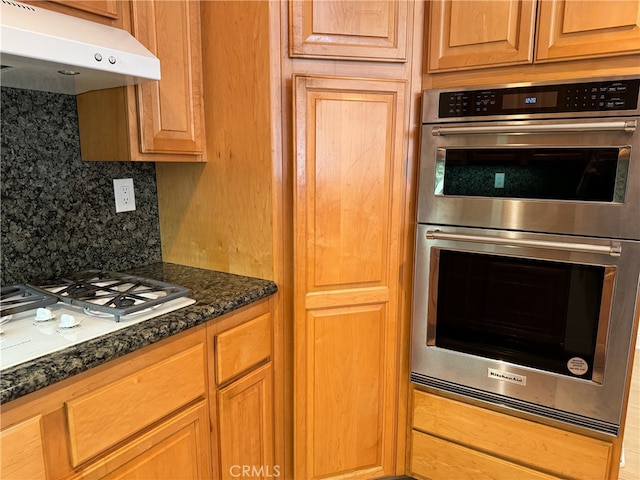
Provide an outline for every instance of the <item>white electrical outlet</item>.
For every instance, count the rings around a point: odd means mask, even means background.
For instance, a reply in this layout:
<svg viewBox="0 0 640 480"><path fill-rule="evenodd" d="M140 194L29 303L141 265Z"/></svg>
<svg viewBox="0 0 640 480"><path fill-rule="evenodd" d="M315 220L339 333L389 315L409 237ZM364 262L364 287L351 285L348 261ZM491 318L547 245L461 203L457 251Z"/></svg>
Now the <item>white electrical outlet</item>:
<svg viewBox="0 0 640 480"><path fill-rule="evenodd" d="M116 213L136 210L135 201L134 187L132 178L126 178L124 179L114 179L113 181L115 198Z"/></svg>

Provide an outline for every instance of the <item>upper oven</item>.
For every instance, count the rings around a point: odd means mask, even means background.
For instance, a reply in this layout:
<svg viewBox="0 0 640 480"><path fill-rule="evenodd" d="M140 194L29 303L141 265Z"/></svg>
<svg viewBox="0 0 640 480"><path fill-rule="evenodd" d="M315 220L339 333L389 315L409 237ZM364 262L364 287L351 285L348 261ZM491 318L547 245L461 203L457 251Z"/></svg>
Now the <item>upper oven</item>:
<svg viewBox="0 0 640 480"><path fill-rule="evenodd" d="M639 143L637 98L640 79L619 79L575 84L522 86L460 91L425 91L423 101L422 155L418 207L418 222L423 223L634 239L640 239L640 162L631 160L632 152L638 152Z"/></svg>

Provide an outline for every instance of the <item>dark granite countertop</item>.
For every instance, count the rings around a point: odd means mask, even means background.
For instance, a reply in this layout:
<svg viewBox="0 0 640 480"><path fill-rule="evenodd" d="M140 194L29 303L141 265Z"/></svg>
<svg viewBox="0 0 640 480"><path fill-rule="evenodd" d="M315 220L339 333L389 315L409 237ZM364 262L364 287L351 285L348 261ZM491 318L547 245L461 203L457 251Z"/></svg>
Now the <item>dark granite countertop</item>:
<svg viewBox="0 0 640 480"><path fill-rule="evenodd" d="M0 374L0 405L33 392L181 332L273 294L277 291L277 286L272 281L202 269L167 263L156 263L143 267L139 267L125 272L182 286L191 289L189 297L197 300L194 305L151 319L25 363L7 369Z"/></svg>

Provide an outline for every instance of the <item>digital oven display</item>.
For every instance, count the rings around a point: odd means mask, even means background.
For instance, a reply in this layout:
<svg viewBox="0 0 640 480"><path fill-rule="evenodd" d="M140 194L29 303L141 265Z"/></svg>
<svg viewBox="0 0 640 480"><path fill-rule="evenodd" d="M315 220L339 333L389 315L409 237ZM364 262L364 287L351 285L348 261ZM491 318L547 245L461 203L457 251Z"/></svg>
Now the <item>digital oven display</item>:
<svg viewBox="0 0 640 480"><path fill-rule="evenodd" d="M557 106L558 95L558 91L548 91L544 92L529 92L503 95L502 108L506 109L541 108L553 108Z"/></svg>

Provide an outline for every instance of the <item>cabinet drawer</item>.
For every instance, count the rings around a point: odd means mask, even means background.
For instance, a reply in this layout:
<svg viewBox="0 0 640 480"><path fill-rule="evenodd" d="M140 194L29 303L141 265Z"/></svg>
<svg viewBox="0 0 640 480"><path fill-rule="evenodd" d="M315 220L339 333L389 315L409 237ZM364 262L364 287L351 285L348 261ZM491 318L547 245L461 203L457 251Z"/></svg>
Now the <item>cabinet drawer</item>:
<svg viewBox="0 0 640 480"><path fill-rule="evenodd" d="M456 401L414 390L414 405L413 428L432 435L519 463L552 472L567 478L584 479L606 479L612 455L612 444L607 442L592 438Z"/></svg>
<svg viewBox="0 0 640 480"><path fill-rule="evenodd" d="M448 480L452 479L461 480L559 480L559 477L552 476L493 457L413 430L412 437L412 452L411 467L412 473L425 477L431 480Z"/></svg>
<svg viewBox="0 0 640 480"><path fill-rule="evenodd" d="M216 383L221 384L265 360L269 359L271 354L271 317L269 313L265 313L236 327L218 334L215 338Z"/></svg>
<svg viewBox="0 0 640 480"><path fill-rule="evenodd" d="M91 392L72 400L65 402L70 440L71 459L74 467L153 423L179 408L204 395L206 390L205 373L205 351L204 342L193 346L154 365L127 376L109 385Z"/></svg>

